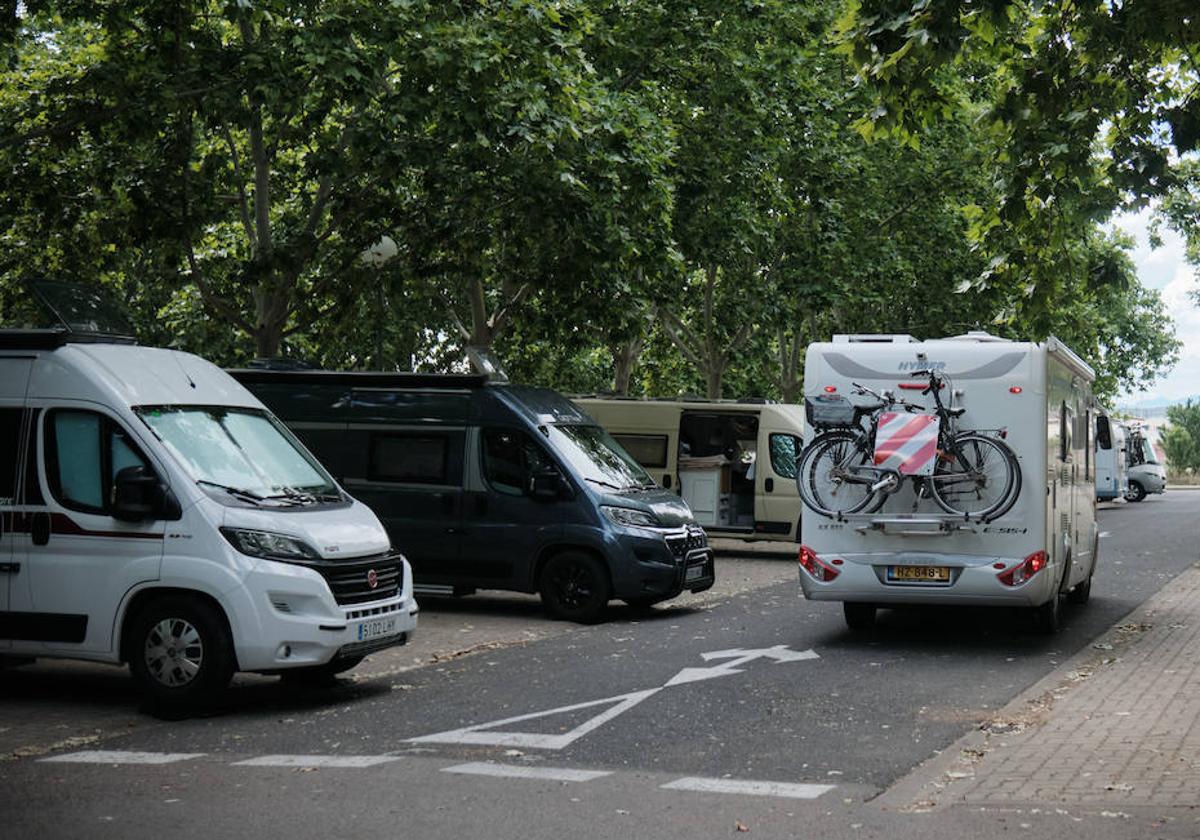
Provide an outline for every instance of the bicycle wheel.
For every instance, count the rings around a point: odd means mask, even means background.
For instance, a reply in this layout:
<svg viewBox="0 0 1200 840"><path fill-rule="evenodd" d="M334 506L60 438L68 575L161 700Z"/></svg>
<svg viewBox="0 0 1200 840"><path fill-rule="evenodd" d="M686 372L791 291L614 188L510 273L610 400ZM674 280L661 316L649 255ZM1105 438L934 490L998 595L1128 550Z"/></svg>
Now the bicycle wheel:
<svg viewBox="0 0 1200 840"><path fill-rule="evenodd" d="M868 507L878 494L871 490L872 476L863 476L864 480L854 481L854 467L873 466L870 453L860 443L861 436L849 431L832 431L819 436L804 450L797 468L797 484L802 501L815 512L828 517L859 512Z"/></svg>
<svg viewBox="0 0 1200 840"><path fill-rule="evenodd" d="M995 439L972 432L965 432L954 436L948 449L940 453L932 475L927 483L934 500L943 510L956 515L995 518L1008 510L1016 500L1020 490L1020 468L1015 456L1007 446Z"/></svg>

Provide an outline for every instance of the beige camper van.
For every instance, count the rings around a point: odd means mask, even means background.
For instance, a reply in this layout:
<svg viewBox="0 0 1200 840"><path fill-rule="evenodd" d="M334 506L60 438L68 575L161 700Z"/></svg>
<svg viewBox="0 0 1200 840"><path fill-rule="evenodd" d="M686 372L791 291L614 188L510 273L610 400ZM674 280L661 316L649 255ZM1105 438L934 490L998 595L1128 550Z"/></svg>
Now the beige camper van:
<svg viewBox="0 0 1200 840"><path fill-rule="evenodd" d="M574 401L599 423L666 489L675 489L690 506L698 523L711 535L759 540L796 541L801 506L795 482L795 458L801 449L803 408L795 405L725 401L673 401L620 398L578 398Z"/></svg>

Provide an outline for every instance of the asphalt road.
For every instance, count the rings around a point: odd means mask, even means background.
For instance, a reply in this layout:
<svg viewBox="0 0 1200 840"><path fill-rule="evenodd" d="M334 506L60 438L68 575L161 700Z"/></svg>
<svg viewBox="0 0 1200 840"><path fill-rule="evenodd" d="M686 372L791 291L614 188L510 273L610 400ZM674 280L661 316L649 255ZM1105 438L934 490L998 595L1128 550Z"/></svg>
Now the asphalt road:
<svg viewBox="0 0 1200 840"><path fill-rule="evenodd" d="M805 602L787 559L788 581L737 592L720 601L663 607L644 617L616 610L613 621L395 673L361 677L329 689L301 691L262 678L235 685L222 709L210 717L167 723L140 719L126 732L62 744L55 754L98 749L147 753L151 757L100 756L97 763L49 763L34 756L0 762L0 823L19 837L203 837L258 834L269 837L501 837L724 836L744 828L766 836L999 836L1010 827L1007 817L949 814L928 818L881 813L870 801L913 768L982 722L1200 558L1195 524L1200 515L1200 492L1182 492L1101 511L1102 555L1089 606L1066 608L1064 631L1049 639L1032 632L1028 616L1016 612L944 609L881 612L878 628L864 635L846 630L839 605ZM1 674L0 723L8 705L27 714L39 691L53 714L70 719L72 704L57 692L109 698L103 708L125 713L131 695L119 675L42 666L26 686L20 670ZM1108 823L1059 819L1053 830L1059 836L1140 836ZM165 754L176 756L165 764L119 764ZM330 755L360 766L330 767Z"/></svg>

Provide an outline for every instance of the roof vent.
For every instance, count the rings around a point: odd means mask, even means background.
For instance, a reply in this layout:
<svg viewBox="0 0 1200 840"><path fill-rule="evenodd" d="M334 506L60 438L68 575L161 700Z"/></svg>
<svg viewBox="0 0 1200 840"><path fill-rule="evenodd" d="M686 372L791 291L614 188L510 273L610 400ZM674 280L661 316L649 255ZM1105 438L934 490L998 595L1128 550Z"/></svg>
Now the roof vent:
<svg viewBox="0 0 1200 840"><path fill-rule="evenodd" d="M1002 337L992 335L984 330L971 330L964 334L945 338L944 340L951 341L972 341L982 343L1010 343L1012 340Z"/></svg>

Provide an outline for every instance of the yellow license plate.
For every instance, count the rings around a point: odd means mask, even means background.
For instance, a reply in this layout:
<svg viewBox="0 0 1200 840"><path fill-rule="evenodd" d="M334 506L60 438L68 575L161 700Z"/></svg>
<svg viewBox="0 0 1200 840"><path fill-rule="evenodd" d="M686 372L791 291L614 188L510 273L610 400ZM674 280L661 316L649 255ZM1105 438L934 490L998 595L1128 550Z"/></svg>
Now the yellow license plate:
<svg viewBox="0 0 1200 840"><path fill-rule="evenodd" d="M891 566L888 570L888 579L899 581L932 582L948 582L950 578L950 571L949 567L927 566Z"/></svg>

